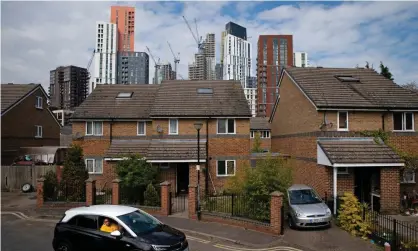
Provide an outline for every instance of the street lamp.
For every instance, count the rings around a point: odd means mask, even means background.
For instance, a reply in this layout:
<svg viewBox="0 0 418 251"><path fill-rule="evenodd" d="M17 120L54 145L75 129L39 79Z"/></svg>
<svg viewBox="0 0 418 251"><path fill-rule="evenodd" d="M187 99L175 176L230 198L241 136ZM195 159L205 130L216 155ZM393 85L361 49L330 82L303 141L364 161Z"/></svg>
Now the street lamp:
<svg viewBox="0 0 418 251"><path fill-rule="evenodd" d="M203 123L201 122L198 122L194 123L194 126L197 131L197 166L196 164L197 175L197 216L198 220L200 220L201 216L200 197L200 131L203 125Z"/></svg>

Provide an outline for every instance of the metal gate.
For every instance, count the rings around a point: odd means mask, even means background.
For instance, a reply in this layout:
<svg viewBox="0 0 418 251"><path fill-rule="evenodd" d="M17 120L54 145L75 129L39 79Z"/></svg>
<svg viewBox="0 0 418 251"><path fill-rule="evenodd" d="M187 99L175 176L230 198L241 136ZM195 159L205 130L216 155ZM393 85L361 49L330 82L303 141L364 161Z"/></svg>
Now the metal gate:
<svg viewBox="0 0 418 251"><path fill-rule="evenodd" d="M170 214L174 214L179 213L188 212L188 195L186 194L176 194L172 192L170 192Z"/></svg>

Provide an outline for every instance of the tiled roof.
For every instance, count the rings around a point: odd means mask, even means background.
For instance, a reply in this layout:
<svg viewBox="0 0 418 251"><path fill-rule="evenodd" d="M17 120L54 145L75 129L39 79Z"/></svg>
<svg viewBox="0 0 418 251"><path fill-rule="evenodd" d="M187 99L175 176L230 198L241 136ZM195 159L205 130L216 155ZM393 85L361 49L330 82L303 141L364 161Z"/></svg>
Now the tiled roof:
<svg viewBox="0 0 418 251"><path fill-rule="evenodd" d="M144 157L146 157L150 140L138 139L139 140L133 139L129 139L125 140L113 140L106 154L109 157L117 157L124 156L130 154L138 154Z"/></svg>
<svg viewBox="0 0 418 251"><path fill-rule="evenodd" d="M40 86L39 84L1 84L1 111L2 113L8 108L17 102L27 94L31 91Z"/></svg>
<svg viewBox="0 0 418 251"><path fill-rule="evenodd" d="M147 156L146 158L149 160L197 160L197 144L196 140L152 140L149 146ZM206 158L206 145L204 140L200 140L200 159L203 160Z"/></svg>
<svg viewBox="0 0 418 251"><path fill-rule="evenodd" d="M121 85L98 85L95 89L79 107L75 109L72 119L84 118L111 118L128 119L149 118L149 114L158 89L158 85L148 85L144 84L130 85ZM133 92L132 98L116 98L119 93L125 93L128 92Z"/></svg>
<svg viewBox="0 0 418 251"><path fill-rule="evenodd" d="M182 116L243 116L250 117L251 113L240 82L235 81L180 81L166 81L162 83L157 94L151 113L151 117ZM213 94L199 94L197 90L202 88L212 88Z"/></svg>
<svg viewBox="0 0 418 251"><path fill-rule="evenodd" d="M378 163L403 163L402 159L389 147L382 143L376 143L373 138L335 138L333 139L319 139L318 144L322 149L332 164L347 164Z"/></svg>
<svg viewBox="0 0 418 251"><path fill-rule="evenodd" d="M250 129L253 130L270 130L271 128L269 121L269 118L265 117L252 117L250 120Z"/></svg>
<svg viewBox="0 0 418 251"><path fill-rule="evenodd" d="M304 92L318 108L353 108L410 109L418 109L418 94L401 87L396 84L392 81L387 79L373 70L360 68L309 68L290 67L285 69ZM342 82L335 77L337 76L350 76L359 80L359 82Z"/></svg>

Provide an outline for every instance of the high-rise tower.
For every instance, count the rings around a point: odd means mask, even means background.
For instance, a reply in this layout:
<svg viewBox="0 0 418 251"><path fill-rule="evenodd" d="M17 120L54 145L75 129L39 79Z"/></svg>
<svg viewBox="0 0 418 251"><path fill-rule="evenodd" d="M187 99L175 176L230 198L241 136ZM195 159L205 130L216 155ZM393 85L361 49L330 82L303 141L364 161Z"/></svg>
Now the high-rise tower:
<svg viewBox="0 0 418 251"><path fill-rule="evenodd" d="M110 22L116 24L118 33L118 47L117 51L129 51L134 52L134 39L135 33L134 35L135 27L135 7L119 6L111 6L111 15Z"/></svg>

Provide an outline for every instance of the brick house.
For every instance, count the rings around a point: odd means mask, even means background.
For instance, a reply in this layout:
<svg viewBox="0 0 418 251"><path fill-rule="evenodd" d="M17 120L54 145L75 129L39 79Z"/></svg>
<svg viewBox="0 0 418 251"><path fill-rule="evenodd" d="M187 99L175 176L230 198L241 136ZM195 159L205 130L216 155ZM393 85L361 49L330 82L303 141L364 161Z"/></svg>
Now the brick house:
<svg viewBox="0 0 418 251"><path fill-rule="evenodd" d="M352 192L362 201L373 204L383 212L398 212L400 205L401 191L406 185L400 183L415 183L415 173L402 173L404 163L392 148L381 142L376 143L373 137L365 137L364 131L383 130L389 134L388 144L410 154L418 154L418 134L415 129L418 122L418 95L397 85L374 71L369 69L301 68L285 68L282 72L279 84L280 88L280 96L276 101L271 117L272 151L287 154L296 159L294 174L294 182L312 185L323 197L326 193L329 197L348 191Z"/></svg>
<svg viewBox="0 0 418 251"><path fill-rule="evenodd" d="M265 152L270 152L271 148L271 130L269 120L269 118L263 117L254 117L250 119L250 145L252 149L254 145L254 139L257 133L260 135L261 147Z"/></svg>
<svg viewBox="0 0 418 251"><path fill-rule="evenodd" d="M2 165L10 165L17 158L22 147L60 146L60 125L56 118L49 109L47 102L48 97L43 87L39 84L11 84L1 84L1 120L2 124L1 131L1 161Z"/></svg>
<svg viewBox="0 0 418 251"><path fill-rule="evenodd" d="M251 114L241 86L238 82L230 81L165 81L160 85L100 85L92 93L75 111L72 118L73 142L81 145L84 150L84 157L91 177L96 178L98 187L108 186L116 176L114 166L121 157L130 153L140 154L150 162L160 167L161 180L167 180L171 182L172 191L178 193L187 192L189 184L197 184L197 172L195 167L197 162L197 131L193 125L198 121L203 122L200 134L201 188L210 191L222 189L224 182L228 176L234 175L242 165L250 161L244 156L249 156L250 150L250 120Z"/></svg>

